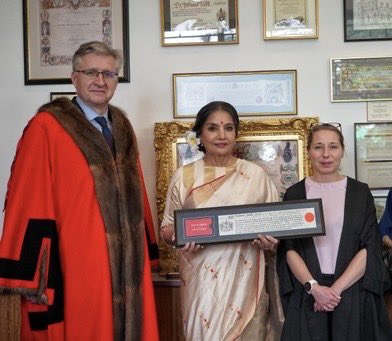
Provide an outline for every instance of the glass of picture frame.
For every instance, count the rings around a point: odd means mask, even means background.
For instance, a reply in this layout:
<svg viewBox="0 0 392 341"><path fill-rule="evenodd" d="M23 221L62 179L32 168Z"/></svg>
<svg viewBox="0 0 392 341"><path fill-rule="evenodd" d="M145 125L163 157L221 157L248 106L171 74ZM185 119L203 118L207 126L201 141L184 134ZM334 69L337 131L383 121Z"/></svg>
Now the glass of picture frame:
<svg viewBox="0 0 392 341"><path fill-rule="evenodd" d="M377 123L354 123L355 153L355 171L357 180L367 183L371 189L386 189L391 187L392 181L392 122Z"/></svg>
<svg viewBox="0 0 392 341"><path fill-rule="evenodd" d="M195 117L197 113L203 106L212 101L217 100L225 101L230 103L235 107L238 112L239 116L280 115L297 115L297 83L296 70L270 70L268 71L213 72L207 73L191 73L173 74L173 104L174 118L184 118Z"/></svg>
<svg viewBox="0 0 392 341"><path fill-rule="evenodd" d="M366 1L344 0L344 42L359 41L384 40L392 40L392 3L389 1Z"/></svg>
<svg viewBox="0 0 392 341"><path fill-rule="evenodd" d="M373 101L392 100L392 57L376 57L362 58L334 58L330 59L331 86L331 102L337 102L360 101Z"/></svg>
<svg viewBox="0 0 392 341"><path fill-rule="evenodd" d="M318 0L262 0L263 10L264 40L289 39L314 39L318 38Z"/></svg>
<svg viewBox="0 0 392 341"><path fill-rule="evenodd" d="M239 40L239 28L238 19L237 0L220 0L198 1L179 0L175 1L167 0L160 0L161 4L161 40L162 46L195 45L228 44L238 44Z"/></svg>
<svg viewBox="0 0 392 341"><path fill-rule="evenodd" d="M281 198L287 187L311 173L311 166L306 154L308 131L312 125L318 122L318 118L312 117L297 117L295 118L287 118L255 120L241 120L237 142L234 153L237 157L249 160L264 168L278 188ZM200 152L195 152L189 149L184 137L187 131L191 130L194 122L180 121L176 121L155 123L154 134L154 143L156 154L156 169L157 173L156 182L158 219L159 225L162 220L168 187L173 172L180 166L194 161L203 156ZM159 246L161 274L165 275L172 272L178 272L177 251L160 240Z"/></svg>

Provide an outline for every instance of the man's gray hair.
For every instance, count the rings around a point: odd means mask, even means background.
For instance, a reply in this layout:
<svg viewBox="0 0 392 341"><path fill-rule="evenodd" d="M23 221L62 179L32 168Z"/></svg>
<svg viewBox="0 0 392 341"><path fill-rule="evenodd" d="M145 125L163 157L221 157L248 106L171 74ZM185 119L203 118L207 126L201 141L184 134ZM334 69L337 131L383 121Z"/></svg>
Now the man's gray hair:
<svg viewBox="0 0 392 341"><path fill-rule="evenodd" d="M123 60L122 54L120 50L113 49L108 46L104 43L99 41L90 41L92 42L87 42L81 45L73 55L72 63L73 71L78 70L80 66L80 62L82 57L88 54L92 53L99 56L110 56L114 58L116 63L116 71L118 72L121 68Z"/></svg>

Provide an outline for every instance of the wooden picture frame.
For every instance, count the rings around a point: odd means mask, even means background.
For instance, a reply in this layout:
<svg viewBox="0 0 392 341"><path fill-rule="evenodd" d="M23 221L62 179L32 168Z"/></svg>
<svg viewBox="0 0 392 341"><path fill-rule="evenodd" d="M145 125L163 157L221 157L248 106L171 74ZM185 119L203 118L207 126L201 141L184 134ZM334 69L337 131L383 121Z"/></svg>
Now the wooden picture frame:
<svg viewBox="0 0 392 341"><path fill-rule="evenodd" d="M256 120L241 120L237 145L234 152L238 157L245 158L264 166L268 174L272 174L271 180L276 184L284 180L284 186L280 186L279 193L283 195L287 187L311 173L311 169L306 150L308 132L312 124L318 123L318 118L312 117L289 118ZM172 174L181 164L194 161L203 155L187 155L189 151L185 142L184 134L192 128L194 122L172 121L155 123L154 134L154 142L156 154L156 169L157 173L156 182L158 217L159 225L162 220L168 187ZM159 245L161 273L165 274L178 271L176 251L160 240ZM252 148L256 147L259 152L263 145L276 156L263 164ZM287 142L291 142L288 148L292 148L292 152L286 151L286 156L296 154L295 160L284 157L284 148L287 147ZM279 146L284 146L279 153ZM180 157L187 154L186 158ZM272 173L278 170L278 174ZM295 167L292 165L296 162Z"/></svg>
<svg viewBox="0 0 392 341"><path fill-rule="evenodd" d="M318 39L318 0L262 0L263 14L263 26L264 40L297 39Z"/></svg>
<svg viewBox="0 0 392 341"><path fill-rule="evenodd" d="M297 115L297 74L296 70L266 70L264 71L246 71L226 72L192 73L179 73L173 74L173 114L174 118L185 118L196 117L197 112L205 105L212 101L219 100L228 102L234 106L240 116L285 115Z"/></svg>
<svg viewBox="0 0 392 341"><path fill-rule="evenodd" d="M186 0L179 0L175 2L168 0L160 0L161 6L161 40L162 46L197 45L232 44L239 44L239 38L238 7L237 0L215 0L190 2Z"/></svg>
<svg viewBox="0 0 392 341"><path fill-rule="evenodd" d="M130 82L129 59L129 37L128 0L98 0L86 2L80 0L62 1L23 0L24 62L24 73L25 85L48 84L71 84L72 58L73 54L82 43L95 40L102 41L114 48L122 51L124 64L119 73L119 82Z"/></svg>

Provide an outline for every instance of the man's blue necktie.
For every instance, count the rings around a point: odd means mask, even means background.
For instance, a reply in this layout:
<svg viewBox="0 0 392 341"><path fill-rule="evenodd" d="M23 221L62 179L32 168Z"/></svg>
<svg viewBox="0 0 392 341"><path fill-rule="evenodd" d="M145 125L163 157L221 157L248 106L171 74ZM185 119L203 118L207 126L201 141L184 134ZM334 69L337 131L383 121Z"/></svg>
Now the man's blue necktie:
<svg viewBox="0 0 392 341"><path fill-rule="evenodd" d="M100 116L93 119L102 127L102 133L109 146L111 150L113 155L115 155L114 141L113 136L108 126L106 118Z"/></svg>

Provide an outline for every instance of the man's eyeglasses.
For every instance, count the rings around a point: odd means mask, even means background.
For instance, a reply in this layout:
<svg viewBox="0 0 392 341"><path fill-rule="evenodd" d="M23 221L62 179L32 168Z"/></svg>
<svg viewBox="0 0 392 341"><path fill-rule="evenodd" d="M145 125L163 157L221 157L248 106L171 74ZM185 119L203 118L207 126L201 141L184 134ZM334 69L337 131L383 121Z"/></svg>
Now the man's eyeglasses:
<svg viewBox="0 0 392 341"><path fill-rule="evenodd" d="M99 71L92 69L88 69L86 70L74 70L74 72L78 72L82 73L88 77L91 78L97 78L100 74L102 75L104 79L108 79L112 80L117 78L118 74L117 72L109 71Z"/></svg>
<svg viewBox="0 0 392 341"><path fill-rule="evenodd" d="M311 130L315 129L317 127L333 127L337 129L341 132L342 131L341 124L338 122L330 122L326 123L318 122L317 123L313 123L310 127Z"/></svg>

